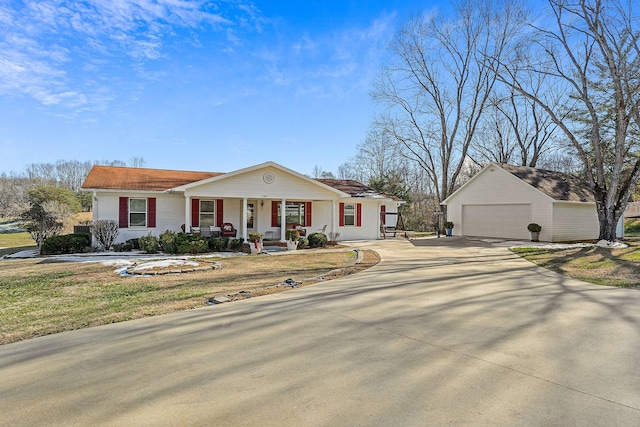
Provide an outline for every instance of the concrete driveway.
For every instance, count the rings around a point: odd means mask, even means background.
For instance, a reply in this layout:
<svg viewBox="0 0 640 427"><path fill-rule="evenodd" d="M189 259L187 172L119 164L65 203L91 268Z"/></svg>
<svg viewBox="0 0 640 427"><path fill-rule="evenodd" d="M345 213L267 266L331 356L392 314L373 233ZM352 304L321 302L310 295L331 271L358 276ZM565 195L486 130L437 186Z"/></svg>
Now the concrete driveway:
<svg viewBox="0 0 640 427"><path fill-rule="evenodd" d="M263 426L416 426L437 425L536 426L638 426L640 422L640 291L601 287L571 280L537 268L500 247L462 243L447 245L437 242L388 240L357 245L379 249L384 262L366 272L326 283L249 300L157 317L65 333L0 347L0 424L15 426L54 425L102 425L125 426L168 425Z"/></svg>

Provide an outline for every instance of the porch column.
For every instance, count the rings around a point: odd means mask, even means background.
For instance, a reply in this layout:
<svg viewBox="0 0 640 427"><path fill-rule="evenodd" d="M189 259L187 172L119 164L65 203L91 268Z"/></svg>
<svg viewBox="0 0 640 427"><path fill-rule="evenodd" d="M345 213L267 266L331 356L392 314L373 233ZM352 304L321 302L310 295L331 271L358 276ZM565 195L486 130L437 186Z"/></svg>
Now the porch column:
<svg viewBox="0 0 640 427"><path fill-rule="evenodd" d="M281 225L281 237L280 241L283 242L287 241L285 240L286 235L286 199L283 198L281 201L280 221Z"/></svg>
<svg viewBox="0 0 640 427"><path fill-rule="evenodd" d="M185 227L185 232L189 232L191 229L191 197L187 196L185 196L185 219L184 223Z"/></svg>
<svg viewBox="0 0 640 427"><path fill-rule="evenodd" d="M337 218L336 211L336 201L332 199L331 204L331 226L330 228L332 233L333 231L334 235L334 237L337 231L336 224L336 216Z"/></svg>
<svg viewBox="0 0 640 427"><path fill-rule="evenodd" d="M248 202L247 204L248 199L243 197L242 202L242 221L241 225L242 235L244 242L247 242L248 240L247 225L246 227L247 221L247 208Z"/></svg>

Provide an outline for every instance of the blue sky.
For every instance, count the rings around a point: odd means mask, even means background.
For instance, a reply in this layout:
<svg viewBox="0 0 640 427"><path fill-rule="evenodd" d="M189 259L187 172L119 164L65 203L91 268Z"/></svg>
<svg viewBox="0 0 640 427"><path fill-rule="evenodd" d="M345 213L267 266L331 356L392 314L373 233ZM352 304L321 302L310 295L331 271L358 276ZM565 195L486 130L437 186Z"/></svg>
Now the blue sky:
<svg viewBox="0 0 640 427"><path fill-rule="evenodd" d="M369 96L373 80L388 52L385 45L409 14L435 8L437 3L411 0L228 1L142 0L0 0L0 172L21 172L27 164L54 162L58 160L128 160L133 157L144 157L147 167L225 172L271 160L308 175L316 165L333 172L355 154L357 144L363 141L376 109Z"/></svg>

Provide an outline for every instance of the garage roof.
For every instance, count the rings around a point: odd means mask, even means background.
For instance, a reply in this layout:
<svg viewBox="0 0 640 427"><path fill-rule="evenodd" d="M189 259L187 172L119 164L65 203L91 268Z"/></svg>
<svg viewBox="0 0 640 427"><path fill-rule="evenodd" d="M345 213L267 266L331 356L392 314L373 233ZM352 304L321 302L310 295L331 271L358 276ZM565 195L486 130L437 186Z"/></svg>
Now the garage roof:
<svg viewBox="0 0 640 427"><path fill-rule="evenodd" d="M499 164L499 166L508 172L552 198L559 201L586 202L595 202L594 196L589 187L575 176L559 172L523 166L516 166L504 164Z"/></svg>

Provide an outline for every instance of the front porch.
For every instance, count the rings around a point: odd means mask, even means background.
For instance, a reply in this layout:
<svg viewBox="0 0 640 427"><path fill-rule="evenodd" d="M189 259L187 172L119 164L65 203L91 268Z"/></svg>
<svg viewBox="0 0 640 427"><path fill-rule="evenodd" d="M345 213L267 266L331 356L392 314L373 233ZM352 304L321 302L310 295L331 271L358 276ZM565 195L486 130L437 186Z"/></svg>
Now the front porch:
<svg viewBox="0 0 640 427"><path fill-rule="evenodd" d="M190 195L185 197L185 231L201 232L207 226L207 235L215 235L226 225L231 224L235 230L235 236L228 236L242 239L247 242L251 233L257 232L262 234L265 240L282 243L286 242L286 229L298 228L302 237L317 232L323 232L327 234L337 229L338 204L333 200L316 200L253 198L217 198L198 195Z"/></svg>

